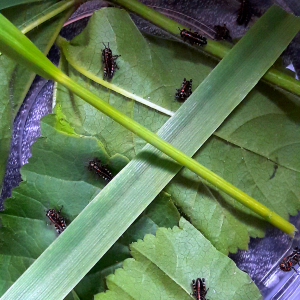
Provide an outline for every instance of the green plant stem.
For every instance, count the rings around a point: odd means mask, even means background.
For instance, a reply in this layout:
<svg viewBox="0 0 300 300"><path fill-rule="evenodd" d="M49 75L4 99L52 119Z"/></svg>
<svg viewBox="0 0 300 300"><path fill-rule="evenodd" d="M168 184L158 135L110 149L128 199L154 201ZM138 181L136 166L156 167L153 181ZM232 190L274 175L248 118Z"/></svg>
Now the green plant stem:
<svg viewBox="0 0 300 300"><path fill-rule="evenodd" d="M66 10L82 0L64 0L53 5L46 10L41 14L40 14L29 20L21 26L19 28L22 33L25 34L41 24L52 18L65 10Z"/></svg>
<svg viewBox="0 0 300 300"><path fill-rule="evenodd" d="M110 0L114 3L120 5L129 10L135 13L154 24L174 35L179 38L179 31L178 27L188 29L190 29L170 19L166 16L151 8L143 4L136 0ZM273 67L271 67L262 78L264 80L270 83L297 95L300 96L300 82L294 78L291 77L279 71ZM195 47L220 59L222 59L228 54L231 49L230 45L211 40L209 40L206 46L199 48L199 46L195 46Z"/></svg>
<svg viewBox="0 0 300 300"><path fill-rule="evenodd" d="M293 235L296 230L294 226L277 214L255 200L203 166L174 147L156 135L110 105L74 81L65 74L48 60L30 40L25 36L2 15L0 15L0 49L11 58L16 59L24 64L30 69L43 77L55 80L96 108L116 121L123 126L178 162L181 165L186 167L234 198L272 224L288 234Z"/></svg>
<svg viewBox="0 0 300 300"><path fill-rule="evenodd" d="M300 95L300 86L299 81L280 71L272 67L268 70L268 71L263 77L264 80L271 83L276 85L281 88L291 92L297 95Z"/></svg>
<svg viewBox="0 0 300 300"><path fill-rule="evenodd" d="M70 11L69 16L73 13L75 9L75 5L80 2L82 2L82 0L64 0L53 5L44 11L44 12L37 15L31 19L28 20L20 26L17 28L24 34L25 34L29 32L38 26L59 14L69 8L74 6L74 9ZM1 51L0 53L0 57L2 55Z"/></svg>

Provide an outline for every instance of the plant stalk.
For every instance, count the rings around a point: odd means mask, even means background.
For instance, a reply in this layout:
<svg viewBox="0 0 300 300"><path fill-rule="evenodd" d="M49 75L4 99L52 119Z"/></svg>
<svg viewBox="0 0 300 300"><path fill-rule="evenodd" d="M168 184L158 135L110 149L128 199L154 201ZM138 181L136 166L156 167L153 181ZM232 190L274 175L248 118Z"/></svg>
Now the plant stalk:
<svg viewBox="0 0 300 300"><path fill-rule="evenodd" d="M22 33L25 34L27 33L41 24L45 22L64 11L73 6L83 0L64 0L53 5L46 10L41 14L40 14L29 20L25 23L19 28Z"/></svg>

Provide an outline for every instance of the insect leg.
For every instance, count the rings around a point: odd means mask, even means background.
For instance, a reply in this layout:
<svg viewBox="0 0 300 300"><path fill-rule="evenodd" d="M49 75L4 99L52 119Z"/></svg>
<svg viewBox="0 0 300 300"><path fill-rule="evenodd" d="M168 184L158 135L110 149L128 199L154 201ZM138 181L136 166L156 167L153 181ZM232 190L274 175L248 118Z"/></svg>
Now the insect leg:
<svg viewBox="0 0 300 300"><path fill-rule="evenodd" d="M63 204L60 209L59 209L57 213L60 214L61 211L63 207Z"/></svg>

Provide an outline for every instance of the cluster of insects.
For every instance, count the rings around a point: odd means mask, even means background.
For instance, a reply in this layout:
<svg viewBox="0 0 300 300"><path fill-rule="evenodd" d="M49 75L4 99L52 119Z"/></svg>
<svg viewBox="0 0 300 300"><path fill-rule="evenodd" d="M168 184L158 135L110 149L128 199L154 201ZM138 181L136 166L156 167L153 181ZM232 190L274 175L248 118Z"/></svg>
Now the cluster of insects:
<svg viewBox="0 0 300 300"><path fill-rule="evenodd" d="M115 60L122 55L113 55L108 43L107 47L103 42L104 48L102 51L102 61L104 65L104 78L112 79L114 75L116 69L120 69L119 68ZM180 35L183 40L188 42L193 45L203 46L207 44L207 38L196 32L190 30L182 29L182 31L179 27ZM252 15L252 11L251 6L248 0L240 0L241 4L238 13L237 22L239 25L243 25L247 26L250 20ZM175 98L179 101L184 101L192 94L191 88L192 84L192 80L188 81L184 78L181 88L176 91ZM222 25L214 25L215 39L218 40L225 40L232 41L229 30L226 26L226 24Z"/></svg>
<svg viewBox="0 0 300 300"><path fill-rule="evenodd" d="M103 42L104 47L105 47L102 51L102 56L104 67L104 77L108 77L108 79L112 79L112 78L114 75L115 69L119 69L119 68L116 63L116 59L122 55L114 55L113 56L112 51L109 47L109 42L107 48L106 46Z"/></svg>
<svg viewBox="0 0 300 300"><path fill-rule="evenodd" d="M50 220L51 221L50 225L53 223L55 227L57 233L60 234L66 229L66 225L65 218L60 215L62 214L60 214L63 207L62 205L61 208L57 211L54 209L50 209L46 211L46 215Z"/></svg>
<svg viewBox="0 0 300 300"><path fill-rule="evenodd" d="M102 164L100 159L95 158L89 162L88 167L89 170L94 172L97 175L102 178L106 181L108 182L112 180L113 177L111 172L107 169L107 166Z"/></svg>
<svg viewBox="0 0 300 300"><path fill-rule="evenodd" d="M206 289L205 280L204 278L197 278L196 280L192 280L192 285L193 291L192 295L197 299L195 300L208 300L210 299L206 299L206 295L209 289Z"/></svg>
<svg viewBox="0 0 300 300"><path fill-rule="evenodd" d="M107 47L103 42L104 48L102 51L102 59L104 66L104 78L112 79L114 75L116 69L120 69L119 68L115 60L122 55L113 55L108 42ZM207 44L207 38L196 32L190 30L182 29L182 30L178 27L180 35L183 40L188 42L193 45L203 46ZM243 25L247 26L251 18L252 13L251 11L251 7L248 0L241 0L241 5L238 12L237 22L239 25ZM178 101L182 102L186 100L192 93L192 78L189 81L184 78L180 89L176 89L175 97ZM104 178L106 181L110 181L112 177L109 171L98 161L90 161L89 165L89 169L95 171L97 175ZM215 39L220 40L225 40L232 41L229 30L226 26L226 24L222 25L214 25Z"/></svg>
<svg viewBox="0 0 300 300"><path fill-rule="evenodd" d="M292 268L295 272L297 272L295 268L294 267L297 263L300 267L300 249L297 247L295 247L293 251L290 255L286 257L280 262L279 267L281 270L286 272L291 271Z"/></svg>

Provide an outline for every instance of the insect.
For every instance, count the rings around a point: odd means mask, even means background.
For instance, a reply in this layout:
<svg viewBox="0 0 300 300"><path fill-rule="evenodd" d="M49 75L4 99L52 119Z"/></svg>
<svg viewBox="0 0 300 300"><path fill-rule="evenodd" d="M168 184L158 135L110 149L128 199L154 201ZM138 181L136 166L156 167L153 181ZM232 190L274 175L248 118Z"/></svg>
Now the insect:
<svg viewBox="0 0 300 300"><path fill-rule="evenodd" d="M180 89L176 89L177 91L175 95L175 97L177 100L182 102L186 100L192 93L192 79L191 79L188 81L184 78Z"/></svg>
<svg viewBox="0 0 300 300"><path fill-rule="evenodd" d="M297 272L295 268L294 267L297 263L300 267L300 249L297 247L295 247L291 255L288 256L284 258L283 259L280 263L279 266L281 270L286 272L291 270L292 269L296 272Z"/></svg>
<svg viewBox="0 0 300 300"><path fill-rule="evenodd" d="M89 170L94 171L98 176L103 178L104 180L108 182L112 180L113 177L111 173L106 167L106 165L101 164L101 160L94 158L94 159L90 161L88 166Z"/></svg>
<svg viewBox="0 0 300 300"><path fill-rule="evenodd" d="M225 23L224 26L218 25L214 26L215 32L216 30L215 39L219 40L224 39L222 40L227 40L231 41L232 39L230 35L229 29L225 26L227 25Z"/></svg>
<svg viewBox="0 0 300 300"><path fill-rule="evenodd" d="M207 44L207 39L203 36L198 33L199 32L194 32L186 30L187 29L182 29L182 30L178 27L180 31L180 35L183 39L185 42L186 40L192 45L196 45L203 46Z"/></svg>
<svg viewBox="0 0 300 300"><path fill-rule="evenodd" d="M103 42L104 47L105 47L102 51L102 56L104 67L104 77L108 77L108 79L112 79L113 75L114 75L115 69L119 69L115 61L117 58L121 56L122 55L112 55L112 51L109 47L109 42L107 48L106 46Z"/></svg>
<svg viewBox="0 0 300 300"><path fill-rule="evenodd" d="M210 299L206 299L206 295L209 289L206 290L205 279L203 278L197 278L196 280L192 280L193 293L192 295L198 300L208 300Z"/></svg>
<svg viewBox="0 0 300 300"><path fill-rule="evenodd" d="M65 230L66 226L65 219L60 214L63 207L62 205L61 208L57 211L54 209L50 209L46 211L46 215L54 225L56 230L58 234L60 234ZM51 226L51 223L50 224Z"/></svg>
<svg viewBox="0 0 300 300"><path fill-rule="evenodd" d="M252 14L252 10L251 6L249 2L249 0L240 0L241 4L239 9L238 12L237 22L239 25L243 25L247 26L251 18Z"/></svg>

